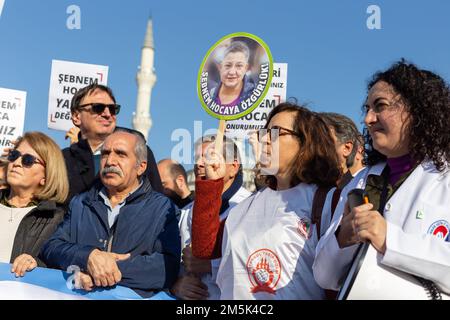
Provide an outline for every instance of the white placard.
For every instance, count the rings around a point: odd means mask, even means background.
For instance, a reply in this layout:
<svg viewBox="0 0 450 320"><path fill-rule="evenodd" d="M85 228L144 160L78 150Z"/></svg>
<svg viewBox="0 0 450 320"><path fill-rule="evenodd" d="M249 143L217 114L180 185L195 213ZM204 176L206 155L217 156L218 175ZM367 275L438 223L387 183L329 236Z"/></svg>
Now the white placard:
<svg viewBox="0 0 450 320"><path fill-rule="evenodd" d="M1 18L2 11L4 6L5 0L0 0L0 16Z"/></svg>
<svg viewBox="0 0 450 320"><path fill-rule="evenodd" d="M17 139L23 133L25 116L26 98L27 93L23 91L8 89L4 88L0 88L0 154L3 153L4 148L13 147L11 142Z"/></svg>
<svg viewBox="0 0 450 320"><path fill-rule="evenodd" d="M262 128L266 123L268 115L273 108L280 103L286 101L287 81L287 71L288 63L273 63L273 76L271 85L265 98L261 104L250 113L240 119L228 121L226 123L225 132L228 137L241 139L245 138L250 131L254 131Z"/></svg>
<svg viewBox="0 0 450 320"><path fill-rule="evenodd" d="M108 71L108 66L81 63L56 60L52 60L52 64L49 93L48 116L48 128L66 131L73 127L70 110L70 103L73 96L78 90L90 84L97 82L98 84L107 85Z"/></svg>

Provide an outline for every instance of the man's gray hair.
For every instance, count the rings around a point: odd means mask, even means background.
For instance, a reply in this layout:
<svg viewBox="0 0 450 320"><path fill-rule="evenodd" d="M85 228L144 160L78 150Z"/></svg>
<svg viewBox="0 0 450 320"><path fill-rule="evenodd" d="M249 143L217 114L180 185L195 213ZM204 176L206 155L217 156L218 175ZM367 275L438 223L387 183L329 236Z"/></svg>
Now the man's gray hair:
<svg viewBox="0 0 450 320"><path fill-rule="evenodd" d="M347 168L353 165L356 154L360 145L360 134L355 124L351 119L344 115L336 113L328 112L319 113L320 115L327 125L333 129L335 133L337 139L341 144L349 142L349 141L353 143L353 147L352 151L346 161Z"/></svg>
<svg viewBox="0 0 450 320"><path fill-rule="evenodd" d="M223 149L222 154L225 159L226 163L228 163L235 160L240 164L240 168L239 171L242 171L242 167L241 160L238 147L237 146L231 138L227 137L224 134L223 143ZM216 139L216 135L211 134L213 135L206 135L196 141L194 147L196 148L193 150L197 150L199 146L200 146L205 143L214 143Z"/></svg>
<svg viewBox="0 0 450 320"><path fill-rule="evenodd" d="M141 133L135 130L128 129L124 128L119 128L114 131L114 133L122 132L130 134L136 137L136 143L134 152L137 159L137 164L139 164L145 161L146 163L147 159L147 148L145 139Z"/></svg>

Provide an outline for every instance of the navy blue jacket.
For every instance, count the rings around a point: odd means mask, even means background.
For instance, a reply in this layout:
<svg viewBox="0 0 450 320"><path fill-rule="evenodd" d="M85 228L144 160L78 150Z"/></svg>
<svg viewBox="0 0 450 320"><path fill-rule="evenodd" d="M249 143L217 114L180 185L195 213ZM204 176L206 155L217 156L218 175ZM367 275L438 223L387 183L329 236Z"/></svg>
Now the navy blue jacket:
<svg viewBox="0 0 450 320"><path fill-rule="evenodd" d="M114 226L110 230L108 222L107 208L99 193L102 187L101 183L96 183L90 190L74 197L70 203L68 212L57 230L44 246L40 254L41 259L50 267L65 270L72 265L79 266L82 271L86 271L88 258L91 252L95 249L107 251L108 243L112 237L112 252L122 254L130 253L131 257L127 260L118 262L118 267L122 274L122 279L119 285L131 288L144 297L148 297L161 290L170 288L176 279L178 274L180 259L180 240L176 206L165 196L152 190L150 183L145 179L143 185L126 199L126 203L121 209Z"/></svg>

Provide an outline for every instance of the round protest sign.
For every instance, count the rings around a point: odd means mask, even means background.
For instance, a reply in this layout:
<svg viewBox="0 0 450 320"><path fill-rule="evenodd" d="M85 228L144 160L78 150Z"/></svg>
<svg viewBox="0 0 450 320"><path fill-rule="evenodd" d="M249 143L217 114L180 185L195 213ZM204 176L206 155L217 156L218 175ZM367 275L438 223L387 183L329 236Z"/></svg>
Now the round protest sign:
<svg viewBox="0 0 450 320"><path fill-rule="evenodd" d="M240 118L251 112L262 102L271 84L273 69L273 60L270 50L263 40L256 36L248 33L233 33L222 38L210 48L203 60L198 75L197 89L199 98L203 107L211 116L223 120L231 120Z"/></svg>

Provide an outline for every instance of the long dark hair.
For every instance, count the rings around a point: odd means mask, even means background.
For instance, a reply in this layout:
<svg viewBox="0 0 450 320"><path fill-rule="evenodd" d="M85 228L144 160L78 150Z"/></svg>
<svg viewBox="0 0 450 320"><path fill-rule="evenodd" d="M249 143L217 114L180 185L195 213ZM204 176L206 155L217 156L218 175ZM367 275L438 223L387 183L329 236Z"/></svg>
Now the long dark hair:
<svg viewBox="0 0 450 320"><path fill-rule="evenodd" d="M432 161L439 171L443 171L448 165L450 158L450 131L449 127L450 105L450 91L448 85L441 77L430 71L420 69L416 66L402 59L383 72L378 72L373 76L368 85L368 92L378 81L383 81L391 85L397 93L401 95L406 109L410 115L411 121L406 129L409 135L409 152L411 157L419 163L425 160ZM372 165L387 160L385 156L373 148L372 140L366 128L364 134L366 146L367 164Z"/></svg>
<svg viewBox="0 0 450 320"><path fill-rule="evenodd" d="M291 187L301 183L313 184L326 187L335 185L341 174L338 158L336 152L334 141L326 124L318 114L309 110L305 107L294 103L286 102L278 105L269 114L266 124L264 128L267 129L268 125L273 117L278 114L284 112L296 113L293 119L293 130L297 133L300 146L300 150L291 169L292 171ZM276 189L276 177L267 175L266 182L271 189Z"/></svg>

